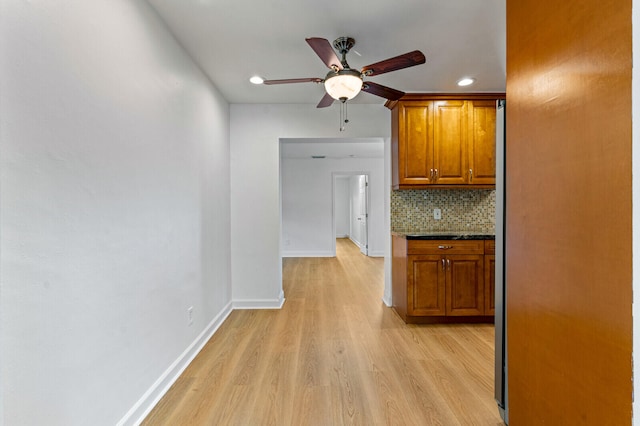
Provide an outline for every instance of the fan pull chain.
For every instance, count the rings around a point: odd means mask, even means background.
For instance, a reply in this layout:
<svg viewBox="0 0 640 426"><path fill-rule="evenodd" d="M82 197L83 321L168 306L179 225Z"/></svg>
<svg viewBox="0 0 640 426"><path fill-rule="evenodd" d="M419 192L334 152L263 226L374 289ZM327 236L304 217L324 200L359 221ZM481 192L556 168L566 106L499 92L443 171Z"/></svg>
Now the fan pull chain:
<svg viewBox="0 0 640 426"><path fill-rule="evenodd" d="M342 101L340 107L340 124L339 128L340 132L345 131L345 125L349 122L348 117L348 112L347 101Z"/></svg>

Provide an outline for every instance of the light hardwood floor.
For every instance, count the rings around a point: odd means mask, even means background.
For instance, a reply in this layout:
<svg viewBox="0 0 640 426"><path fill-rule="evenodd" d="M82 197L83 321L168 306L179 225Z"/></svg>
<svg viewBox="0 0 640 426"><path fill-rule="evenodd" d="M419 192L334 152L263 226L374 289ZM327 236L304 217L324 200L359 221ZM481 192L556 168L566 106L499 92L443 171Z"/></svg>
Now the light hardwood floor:
<svg viewBox="0 0 640 426"><path fill-rule="evenodd" d="M338 239L336 258L286 258L283 262L283 283L286 301L282 310L242 310L233 312L143 423L147 425L334 425L502 425L493 396L494 329L492 325L407 325L382 302L384 280L383 259L363 256L349 240Z"/></svg>

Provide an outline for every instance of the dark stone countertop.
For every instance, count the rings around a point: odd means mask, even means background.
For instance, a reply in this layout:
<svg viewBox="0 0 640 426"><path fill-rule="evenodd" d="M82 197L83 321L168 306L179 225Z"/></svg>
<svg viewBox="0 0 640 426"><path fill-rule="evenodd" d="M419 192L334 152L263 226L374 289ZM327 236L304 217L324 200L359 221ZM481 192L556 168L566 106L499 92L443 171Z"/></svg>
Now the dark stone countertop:
<svg viewBox="0 0 640 426"><path fill-rule="evenodd" d="M495 235L486 232L468 231L432 231L428 232L392 232L393 235L404 237L408 240L490 240L495 239Z"/></svg>

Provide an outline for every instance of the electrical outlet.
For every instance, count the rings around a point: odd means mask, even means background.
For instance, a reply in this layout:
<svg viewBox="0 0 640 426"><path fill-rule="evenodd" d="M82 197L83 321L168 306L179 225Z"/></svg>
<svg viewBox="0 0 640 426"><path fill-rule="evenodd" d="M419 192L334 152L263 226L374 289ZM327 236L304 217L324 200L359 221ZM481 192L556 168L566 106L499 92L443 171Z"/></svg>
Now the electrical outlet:
<svg viewBox="0 0 640 426"><path fill-rule="evenodd" d="M188 322L188 326L191 326L193 323L193 306L190 306L187 310Z"/></svg>
<svg viewBox="0 0 640 426"><path fill-rule="evenodd" d="M439 208L435 208L433 211L433 216L435 220L441 220L442 216L441 209Z"/></svg>

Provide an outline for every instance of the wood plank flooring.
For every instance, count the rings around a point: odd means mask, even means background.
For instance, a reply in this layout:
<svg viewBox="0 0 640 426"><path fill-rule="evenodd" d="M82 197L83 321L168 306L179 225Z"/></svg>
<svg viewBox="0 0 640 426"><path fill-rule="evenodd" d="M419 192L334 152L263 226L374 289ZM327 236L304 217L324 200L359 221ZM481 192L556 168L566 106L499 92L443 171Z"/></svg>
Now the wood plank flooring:
<svg viewBox="0 0 640 426"><path fill-rule="evenodd" d="M235 310L146 419L144 425L441 425L503 425L493 398L494 329L492 325L407 325L382 302L384 280L383 259L366 257L348 239L338 239L336 258L286 258L283 262L283 283L286 301L282 310Z"/></svg>

